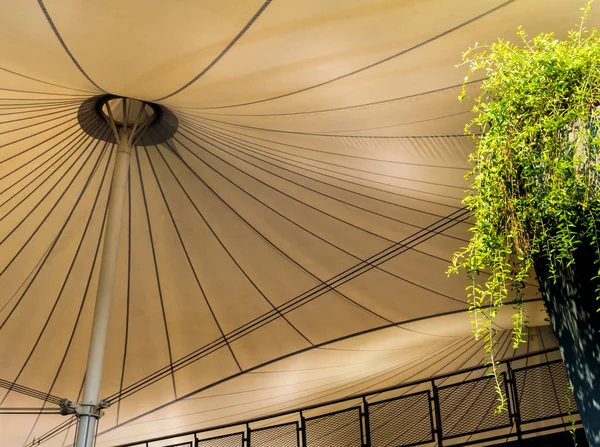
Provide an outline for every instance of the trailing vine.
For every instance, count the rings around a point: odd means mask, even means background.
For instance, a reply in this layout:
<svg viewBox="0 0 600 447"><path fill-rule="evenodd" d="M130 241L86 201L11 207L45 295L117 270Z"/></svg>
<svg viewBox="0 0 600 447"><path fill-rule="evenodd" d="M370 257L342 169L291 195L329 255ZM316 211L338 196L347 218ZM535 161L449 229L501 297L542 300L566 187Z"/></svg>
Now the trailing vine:
<svg viewBox="0 0 600 447"><path fill-rule="evenodd" d="M473 167L466 177L472 180L469 195L462 201L471 211L474 222L470 243L455 255L449 273L465 272L469 281L467 292L475 337L484 340L492 373L496 377L499 411L507 409L507 401L501 389L496 368L496 331L491 323L508 296L515 297L512 334L514 348L523 342L527 321L522 305L526 291L525 281L533 270L536 260L543 259L549 267L551 278L556 281L555 265L574 263L574 251L582 242L591 244L596 254L595 264L600 265L600 242L598 238L600 217L600 33L585 26L593 0L582 9L581 24L562 41L550 33L530 38L522 28L518 30L519 45L502 39L490 45L476 45L463 53L463 64L469 69L460 99L464 99L466 83L477 74L482 73L481 95L476 98L473 110L476 116L465 129L474 139L476 147L470 158ZM490 275L483 278L480 274L485 271Z"/></svg>

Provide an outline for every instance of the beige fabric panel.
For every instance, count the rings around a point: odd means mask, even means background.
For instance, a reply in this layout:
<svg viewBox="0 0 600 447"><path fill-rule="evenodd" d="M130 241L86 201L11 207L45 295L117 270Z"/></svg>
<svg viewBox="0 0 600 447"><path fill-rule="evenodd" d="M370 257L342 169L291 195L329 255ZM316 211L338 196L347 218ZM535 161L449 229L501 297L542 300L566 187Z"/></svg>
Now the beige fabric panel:
<svg viewBox="0 0 600 447"><path fill-rule="evenodd" d="M360 392L367 392L404 382L414 381L463 368L481 365L485 362L483 347L468 335L463 335L465 320L451 316L413 323L366 334L306 352L264 367L189 397L133 422L129 428L141 434L151 429L154 437L195 429L204 426L209 427L280 412L333 400ZM507 358L528 352L529 346L523 345L517 352L511 348L509 333L502 333L499 338L502 356ZM129 438L118 439L121 428L106 434L103 441L107 445L129 442ZM546 348L554 346L548 327L541 330ZM480 371L466 376L465 380L482 375ZM506 312L501 317L510 323L510 313ZM270 423L285 422L285 417L270 421ZM528 309L535 316L538 307ZM410 388L402 391L409 393L419 390ZM238 416L229 416L234 411Z"/></svg>
<svg viewBox="0 0 600 447"><path fill-rule="evenodd" d="M83 3L75 0L2 2L0 13L0 379L58 397L79 400L85 371L115 146L83 133L79 120L109 136L111 131L92 109L78 116L82 102L102 92L156 101L168 107L178 120L178 131L164 143L133 148L101 394L113 402L101 422L99 445L110 445L259 416L482 363L482 347L472 339L462 276L445 277L453 253L468 242L470 220L460 204L469 183L464 178L473 141L462 134L472 103L456 101L466 71L454 67L468 45L500 37L514 39L518 24L531 33L553 31L561 38L578 19L580 5L573 0L460 1L423 0L273 1L147 1ZM55 416L0 415L0 445L27 445L58 426L58 434L43 443L49 446L68 446L74 434L68 420ZM0 407L41 407L41 400L0 387ZM536 326L545 324L539 301L530 302L529 321ZM502 355L513 356L506 332L501 334ZM498 324L503 330L510 327L510 306ZM553 346L548 329L541 329L544 346ZM600 25L600 12L594 8L589 25ZM532 279L527 299L535 298L537 291ZM468 86L470 96L477 94L478 81Z"/></svg>

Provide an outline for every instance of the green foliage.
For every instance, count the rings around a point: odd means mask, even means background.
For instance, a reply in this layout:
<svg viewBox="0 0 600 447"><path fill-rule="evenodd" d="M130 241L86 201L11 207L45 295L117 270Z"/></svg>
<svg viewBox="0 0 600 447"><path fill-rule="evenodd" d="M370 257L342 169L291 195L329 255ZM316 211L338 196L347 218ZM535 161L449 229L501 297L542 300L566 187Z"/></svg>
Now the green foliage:
<svg viewBox="0 0 600 447"><path fill-rule="evenodd" d="M582 23L561 42L552 34L543 34L531 38L519 27L519 45L502 40L490 45L476 45L463 54L463 63L470 68L464 84L478 72L484 75L480 96L476 98L473 112L477 115L467 127L476 142L476 148L469 158L474 166L468 175L472 182L469 196L463 200L475 220L469 245L456 254L449 272L465 271L470 283L467 289L475 336L484 339L492 372L496 376L495 350L497 334L491 322L509 295L514 294L516 302L513 318L513 346L521 344L527 322L522 307L525 285L536 259L545 259L552 270L557 263L572 264L574 250L584 240L591 240L596 250L596 264L600 258L600 244L597 231L600 223L600 33L585 28L592 0L583 9ZM506 408L506 399L498 386L499 410ZM484 271L491 275L483 279L479 276Z"/></svg>

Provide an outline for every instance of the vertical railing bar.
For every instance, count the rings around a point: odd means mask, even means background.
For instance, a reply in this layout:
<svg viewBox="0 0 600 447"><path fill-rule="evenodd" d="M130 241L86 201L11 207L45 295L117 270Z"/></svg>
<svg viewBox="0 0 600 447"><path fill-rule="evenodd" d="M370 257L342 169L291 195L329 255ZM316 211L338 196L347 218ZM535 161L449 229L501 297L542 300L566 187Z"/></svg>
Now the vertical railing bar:
<svg viewBox="0 0 600 447"><path fill-rule="evenodd" d="M301 431L302 447L307 447L306 427L306 423L303 412L301 410L300 412L300 426L299 430Z"/></svg>
<svg viewBox="0 0 600 447"><path fill-rule="evenodd" d="M364 424L364 447L371 447L371 435L370 428L369 409L369 405L366 399L366 396L363 396L362 400L363 406L362 417ZM361 430L363 426L361 423Z"/></svg>
<svg viewBox="0 0 600 447"><path fill-rule="evenodd" d="M433 397L434 411L436 423L436 437L438 447L443 447L443 438L442 425L440 404L439 395L435 380L431 380L431 384L433 392Z"/></svg>
<svg viewBox="0 0 600 447"><path fill-rule="evenodd" d="M301 428L300 423L296 422L296 434L297 442L296 446L299 447L301 446L300 441L301 443L300 439L301 433L300 435Z"/></svg>
<svg viewBox="0 0 600 447"><path fill-rule="evenodd" d="M434 425L434 419L435 417L433 403L433 398L431 390L427 390L428 395L429 411L430 422L431 434L431 439L434 440L436 435L436 431Z"/></svg>
<svg viewBox="0 0 600 447"><path fill-rule="evenodd" d="M511 362L507 362L507 372L508 376L507 381L510 386L509 388L513 397L514 409L514 415L515 425L517 433L517 440L522 441L522 437L521 416L519 402L518 393L518 389L515 376L511 364Z"/></svg>

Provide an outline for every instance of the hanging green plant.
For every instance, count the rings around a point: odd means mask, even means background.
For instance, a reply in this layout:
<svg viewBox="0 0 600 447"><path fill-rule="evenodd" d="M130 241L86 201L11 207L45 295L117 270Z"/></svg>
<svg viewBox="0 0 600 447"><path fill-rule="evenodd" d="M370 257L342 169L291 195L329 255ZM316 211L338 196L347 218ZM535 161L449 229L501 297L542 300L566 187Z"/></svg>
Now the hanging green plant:
<svg viewBox="0 0 600 447"><path fill-rule="evenodd" d="M466 272L470 285L467 290L475 337L484 339L492 371L497 379L495 354L496 334L492 321L509 295L516 295L512 340L515 348L522 342L527 321L522 308L526 280L538 265L546 265L549 279L554 282L562 280L557 266L569 266L576 261L575 253L582 244L590 248L597 279L600 262L600 243L598 239L600 218L600 34L585 27L593 1L589 1L583 11L581 25L560 42L553 34L541 34L531 39L522 28L518 30L519 45L501 39L490 45L476 45L464 53L462 62L470 68L465 83L482 72L481 94L475 101L473 112L477 115L467 127L477 145L469 160L474 165L468 176L472 181L469 194L463 202L471 211L474 222L470 244L455 255L449 273ZM498 382L499 411L508 408L506 399ZM600 296L600 290L595 286L595 300ZM484 271L490 274L484 278L479 275Z"/></svg>

